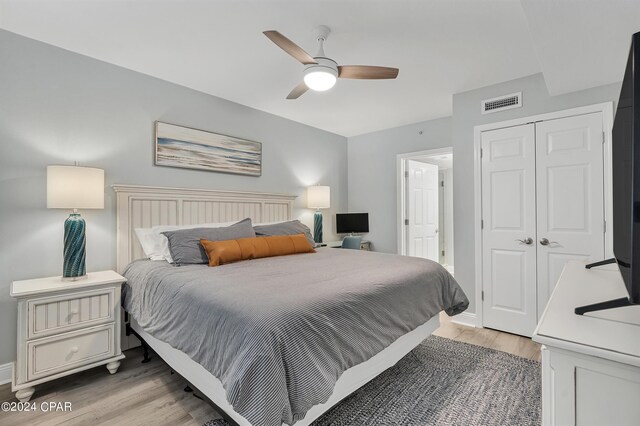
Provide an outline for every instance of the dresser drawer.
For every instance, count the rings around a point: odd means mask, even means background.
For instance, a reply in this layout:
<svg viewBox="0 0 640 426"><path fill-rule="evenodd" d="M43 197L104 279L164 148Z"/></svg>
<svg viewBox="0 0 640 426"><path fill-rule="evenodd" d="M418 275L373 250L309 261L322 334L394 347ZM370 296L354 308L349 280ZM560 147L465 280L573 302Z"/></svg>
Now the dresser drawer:
<svg viewBox="0 0 640 426"><path fill-rule="evenodd" d="M63 295L32 299L28 301L27 306L28 323L27 330L27 339L32 339L88 327L114 321L115 310L114 306L116 298L115 287L68 293Z"/></svg>
<svg viewBox="0 0 640 426"><path fill-rule="evenodd" d="M51 375L105 359L116 355L115 343L115 324L109 324L35 340L27 342L27 379L32 380Z"/></svg>

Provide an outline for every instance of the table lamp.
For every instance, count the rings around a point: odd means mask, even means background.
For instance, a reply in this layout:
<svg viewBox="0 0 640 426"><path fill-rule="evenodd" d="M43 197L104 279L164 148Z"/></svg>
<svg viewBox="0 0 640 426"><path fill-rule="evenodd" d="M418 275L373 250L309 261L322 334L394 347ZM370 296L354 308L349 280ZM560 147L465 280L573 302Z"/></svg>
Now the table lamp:
<svg viewBox="0 0 640 426"><path fill-rule="evenodd" d="M78 209L104 209L104 170L95 168L75 166L64 166L52 165L47 167L47 208L74 209L64 224L64 249L63 280L77 280L86 277L86 268L85 264L86 252L85 220L78 214Z"/></svg>
<svg viewBox="0 0 640 426"><path fill-rule="evenodd" d="M315 208L316 210L314 217L314 241L317 243L323 243L323 217L320 209L326 208L330 208L330 186L312 186L307 188L307 204L309 208Z"/></svg>

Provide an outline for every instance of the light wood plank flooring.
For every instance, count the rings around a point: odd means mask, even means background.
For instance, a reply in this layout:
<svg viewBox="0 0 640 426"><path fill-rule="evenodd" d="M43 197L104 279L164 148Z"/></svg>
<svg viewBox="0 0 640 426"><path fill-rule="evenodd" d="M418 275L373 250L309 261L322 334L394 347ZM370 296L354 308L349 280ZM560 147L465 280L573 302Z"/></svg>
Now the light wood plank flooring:
<svg viewBox="0 0 640 426"><path fill-rule="evenodd" d="M138 348L124 352L126 356L117 374L110 376L104 366L38 386L33 400L39 408L42 402L72 402L72 412L46 413L42 411L15 413L0 412L0 426L21 425L155 425L201 425L208 420L219 417L213 408L190 393L183 391L187 384L178 374L170 374L170 368L153 353L151 362L141 365L142 351ZM540 346L527 338L488 329L478 329L453 323L445 314L441 314L441 327L433 334L451 339L507 352L523 357L540 361ZM0 387L0 401L16 401L8 383Z"/></svg>
<svg viewBox="0 0 640 426"><path fill-rule="evenodd" d="M486 328L475 328L457 324L451 321L450 317L441 312L440 317L441 326L432 334L442 337L445 337L457 341L468 343L513 354L525 358L540 361L540 345L528 338L495 330Z"/></svg>

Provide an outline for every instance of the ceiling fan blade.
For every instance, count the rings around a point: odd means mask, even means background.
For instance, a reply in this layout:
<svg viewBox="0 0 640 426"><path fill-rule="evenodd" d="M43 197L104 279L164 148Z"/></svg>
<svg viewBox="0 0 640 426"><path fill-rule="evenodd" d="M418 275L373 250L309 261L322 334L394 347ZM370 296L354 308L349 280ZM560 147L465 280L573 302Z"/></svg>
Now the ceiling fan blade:
<svg viewBox="0 0 640 426"><path fill-rule="evenodd" d="M310 64L317 64L313 57L312 57L304 50L289 39L277 31L272 30L262 32L273 42L287 53L303 64L307 65Z"/></svg>
<svg viewBox="0 0 640 426"><path fill-rule="evenodd" d="M399 69L395 68L374 66L356 65L349 65L345 66L338 66L339 78L362 79L395 79L399 73Z"/></svg>
<svg viewBox="0 0 640 426"><path fill-rule="evenodd" d="M297 99L298 98L308 90L309 90L305 83L303 81L294 88L289 94L286 99L291 100Z"/></svg>

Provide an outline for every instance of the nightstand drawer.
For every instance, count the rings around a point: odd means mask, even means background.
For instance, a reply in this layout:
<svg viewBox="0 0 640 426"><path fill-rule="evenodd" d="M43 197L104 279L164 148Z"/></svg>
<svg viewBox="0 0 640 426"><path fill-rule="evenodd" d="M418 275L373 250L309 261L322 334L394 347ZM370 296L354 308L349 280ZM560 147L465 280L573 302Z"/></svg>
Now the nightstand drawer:
<svg viewBox="0 0 640 426"><path fill-rule="evenodd" d="M105 359L117 355L114 345L116 328L114 323L105 325L31 341L27 343L27 379L32 380L61 372Z"/></svg>
<svg viewBox="0 0 640 426"><path fill-rule="evenodd" d="M27 339L32 339L88 327L114 321L114 313L115 287L69 293L62 295L28 300L28 318Z"/></svg>

